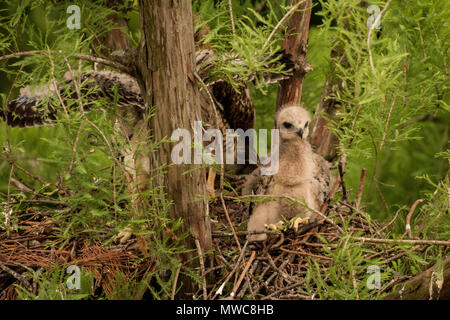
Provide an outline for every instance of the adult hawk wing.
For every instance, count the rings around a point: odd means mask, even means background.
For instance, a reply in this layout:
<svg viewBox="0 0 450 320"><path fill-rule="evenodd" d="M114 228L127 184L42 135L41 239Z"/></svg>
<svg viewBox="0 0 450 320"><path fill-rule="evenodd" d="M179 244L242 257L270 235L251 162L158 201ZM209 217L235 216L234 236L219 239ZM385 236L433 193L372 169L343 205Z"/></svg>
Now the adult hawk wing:
<svg viewBox="0 0 450 320"><path fill-rule="evenodd" d="M214 100L216 110L212 109L210 96L201 86L202 101L202 115L203 121L212 127L216 127L217 120L220 128L224 133L226 128L247 130L254 127L255 108L250 96L248 88L245 84L237 88L233 87L230 83L224 80L219 80L208 83L207 78L209 74L201 71L217 58L213 50L207 49L199 49L196 53L197 71L205 81L206 85ZM128 118L131 113L133 120L131 125L141 119L146 109L137 81L129 75L113 71L88 71L81 74L81 91L83 98L89 102L105 98L112 102L116 102L119 109L126 112ZM21 90L21 95L8 103L0 112L0 116L9 126L18 127L25 127L49 124L55 121L64 109L60 106L55 90L50 84L37 91L33 91L27 87ZM73 76L67 75L63 84L59 84L59 95L70 105L78 106ZM278 75L266 74L265 79L270 83L287 77L287 75ZM281 63L288 63L289 59L282 55ZM88 104L85 110L89 109Z"/></svg>

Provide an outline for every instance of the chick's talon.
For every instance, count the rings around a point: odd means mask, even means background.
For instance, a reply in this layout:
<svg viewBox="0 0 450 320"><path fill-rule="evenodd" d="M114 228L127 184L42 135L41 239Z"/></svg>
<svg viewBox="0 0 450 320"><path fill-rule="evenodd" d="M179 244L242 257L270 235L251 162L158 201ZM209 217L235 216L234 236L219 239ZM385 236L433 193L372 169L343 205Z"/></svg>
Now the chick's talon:
<svg viewBox="0 0 450 320"><path fill-rule="evenodd" d="M290 220L290 228L294 228L295 232L299 231L298 230L299 225L304 224L310 223L309 222L309 217L298 217Z"/></svg>
<svg viewBox="0 0 450 320"><path fill-rule="evenodd" d="M283 228L284 222L280 220L280 221L274 224L264 224L265 228L275 231L280 230Z"/></svg>
<svg viewBox="0 0 450 320"><path fill-rule="evenodd" d="M131 238L132 234L132 230L129 228L125 228L125 229L118 233L114 238L114 242L120 242L118 243L123 244L125 243Z"/></svg>

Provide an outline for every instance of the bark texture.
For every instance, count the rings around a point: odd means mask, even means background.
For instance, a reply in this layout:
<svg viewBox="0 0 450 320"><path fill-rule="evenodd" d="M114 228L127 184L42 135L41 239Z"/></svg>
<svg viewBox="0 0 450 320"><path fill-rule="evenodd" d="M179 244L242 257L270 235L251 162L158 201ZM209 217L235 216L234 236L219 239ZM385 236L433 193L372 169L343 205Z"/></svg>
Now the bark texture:
<svg viewBox="0 0 450 320"><path fill-rule="evenodd" d="M312 71L312 68L310 64L306 62L306 57L308 42L309 28L312 6L312 0L292 0L291 4L296 6L299 2L303 2L299 6L297 11L293 14L288 23L288 36L285 38L283 47L286 54L289 55L294 65L293 75L288 79L281 81L277 97L276 110L278 111L283 105L292 104L299 105L301 101L302 89L304 78L307 73Z"/></svg>
<svg viewBox="0 0 450 320"><path fill-rule="evenodd" d="M140 84L144 100L148 108L155 107L157 113L150 119L149 127L153 141L160 141L164 138L169 139L173 131L178 128L182 128L192 131L194 120L201 120L200 95L193 73L195 69L194 62L194 42L192 9L190 1L180 0L155 0L151 1L139 0L141 20L141 41L138 54L137 69L137 77ZM211 233L209 220L203 200L198 200L198 195L205 195L205 190L201 178L201 170L195 170L185 174L187 170L192 169L192 165L172 165L167 168L167 174L155 176L154 184L160 186L165 186L164 192L172 204L169 209L173 219L182 218L184 221L185 231L190 231L194 237L188 237L185 244L188 249L195 249L194 239L198 239L203 252L211 249ZM172 163L170 157L173 143L162 143L157 151L151 154L150 166L153 171L163 165ZM195 254L184 255L184 259L191 259ZM189 292L188 283L184 283L184 290Z"/></svg>

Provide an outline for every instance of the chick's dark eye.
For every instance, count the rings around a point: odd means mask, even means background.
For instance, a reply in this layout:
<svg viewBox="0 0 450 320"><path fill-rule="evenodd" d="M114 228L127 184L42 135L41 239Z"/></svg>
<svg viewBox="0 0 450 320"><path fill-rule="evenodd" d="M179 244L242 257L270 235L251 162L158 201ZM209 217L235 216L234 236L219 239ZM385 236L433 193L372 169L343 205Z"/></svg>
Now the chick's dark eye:
<svg viewBox="0 0 450 320"><path fill-rule="evenodd" d="M288 129L292 128L292 124L288 123L289 122L285 122L284 121L283 126Z"/></svg>
<svg viewBox="0 0 450 320"><path fill-rule="evenodd" d="M307 127L309 123L308 120L305 124L304 128L308 128Z"/></svg>

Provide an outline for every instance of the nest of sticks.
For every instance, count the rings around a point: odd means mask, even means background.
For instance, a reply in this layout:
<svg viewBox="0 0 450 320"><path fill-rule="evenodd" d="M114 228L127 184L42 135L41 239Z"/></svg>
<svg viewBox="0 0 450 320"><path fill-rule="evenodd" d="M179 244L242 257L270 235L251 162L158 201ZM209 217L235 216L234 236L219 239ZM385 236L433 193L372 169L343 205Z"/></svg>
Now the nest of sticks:
<svg viewBox="0 0 450 320"><path fill-rule="evenodd" d="M248 216L248 203L227 200L227 213L219 203L213 204L211 209L219 218L212 236L216 255L217 264L222 265L224 277L211 287L209 298L216 299L228 295L228 298L275 299L312 299L307 295L299 293L301 287L305 285L304 277L311 259L325 267L333 263L332 259L323 253L323 239L325 239L328 247L336 246L343 233L341 224L332 222L335 218L345 220L351 225L346 231L354 231L371 238L376 234L380 234L378 224L368 222L366 217L360 212L352 210L352 205L336 204L329 211L334 211L334 216L329 216L325 219L315 220L295 230L290 228L278 231L267 231L268 239L262 243L255 245L247 241L248 232L235 230L245 230L244 226ZM227 280L233 283L231 291L226 292L219 287L227 284ZM227 215L233 224L234 231L230 231ZM386 258L390 257L393 252L386 252ZM361 237L361 241L365 240Z"/></svg>
<svg viewBox="0 0 450 320"><path fill-rule="evenodd" d="M407 232L399 239L387 239L387 231L398 216L383 226L371 219L369 215L359 208L360 195L356 204L347 201L345 185L338 189L337 181L321 211L322 215L318 219L302 226L296 231L289 228L279 231L267 231L268 239L263 243L255 245L247 241L246 223L249 217L249 208L252 204L248 202L248 197L227 196L225 191L220 193L219 197L210 204L210 214L216 219L213 226L214 266L208 270L205 267L205 274L214 271L216 275L212 283L207 282L208 277L204 277L206 285L196 293L198 297L202 296L210 299L315 299L315 294L307 285L305 278L309 264L313 262L318 264L323 272L322 277L327 280L327 270L336 262L326 253L342 244L342 239L351 240L351 245L366 248L363 256L365 260L377 258L382 266L407 255L409 249L416 252L425 250L427 246L435 244L449 246L448 241L423 240L406 238ZM398 274L374 294L379 296L392 290L395 285L408 280L413 275L402 275ZM351 274L355 291L361 280L360 275ZM417 204L415 202L406 220L410 218ZM333 198L343 198L343 200L333 200Z"/></svg>

